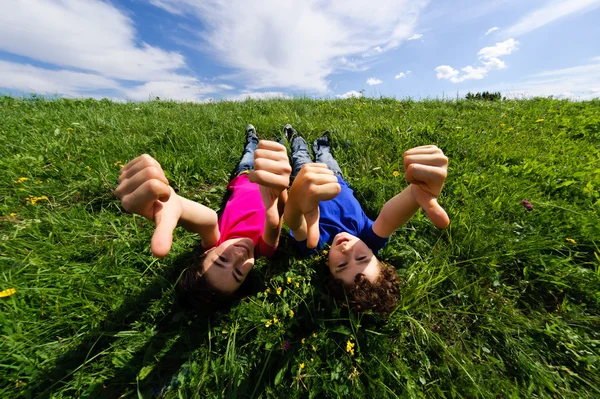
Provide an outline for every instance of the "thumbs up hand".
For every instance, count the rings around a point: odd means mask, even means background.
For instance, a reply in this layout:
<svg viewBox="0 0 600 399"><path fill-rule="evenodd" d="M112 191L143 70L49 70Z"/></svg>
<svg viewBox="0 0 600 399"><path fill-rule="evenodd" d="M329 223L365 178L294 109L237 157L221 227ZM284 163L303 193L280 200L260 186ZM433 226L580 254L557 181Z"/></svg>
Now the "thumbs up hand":
<svg viewBox="0 0 600 399"><path fill-rule="evenodd" d="M414 199L425 212L436 227L440 228L444 228L448 226L450 222L448 215L442 207L438 204L437 199L441 192L447 175L448 159L439 148L434 145L415 147L409 150L404 153L404 162L405 178L411 185L411 192Z"/></svg>
<svg viewBox="0 0 600 399"><path fill-rule="evenodd" d="M155 159L145 153L131 161L120 171L119 184L114 194L120 199L123 207L127 212L135 213L155 222L156 228L151 243L152 253L157 257L163 257L167 255L172 245L173 233L183 212L183 208L180 198L170 186L160 165Z"/></svg>

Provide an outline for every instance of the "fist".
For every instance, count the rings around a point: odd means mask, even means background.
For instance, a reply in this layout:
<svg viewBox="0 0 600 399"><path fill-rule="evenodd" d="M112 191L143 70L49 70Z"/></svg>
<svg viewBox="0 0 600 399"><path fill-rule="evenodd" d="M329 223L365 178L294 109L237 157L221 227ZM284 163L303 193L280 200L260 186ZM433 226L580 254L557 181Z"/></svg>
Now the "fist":
<svg viewBox="0 0 600 399"><path fill-rule="evenodd" d="M254 153L254 170L248 175L251 182L257 183L272 190L272 193L277 199L283 190L287 189L289 185L291 170L287 153L287 149L282 145L273 141L260 140L257 148Z"/></svg>

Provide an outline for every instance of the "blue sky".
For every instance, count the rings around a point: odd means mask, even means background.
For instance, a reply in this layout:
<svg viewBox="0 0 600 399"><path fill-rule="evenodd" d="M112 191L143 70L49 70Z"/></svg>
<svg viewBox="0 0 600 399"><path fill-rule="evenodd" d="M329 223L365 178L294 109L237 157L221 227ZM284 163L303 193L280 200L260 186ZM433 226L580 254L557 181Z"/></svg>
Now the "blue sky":
<svg viewBox="0 0 600 399"><path fill-rule="evenodd" d="M576 99L600 98L600 0L381 0L375 1L351 0L332 1L316 0L118 0L16 0L0 2L0 92L15 94L36 94L142 101L157 97L181 101L201 101L305 95L312 97L384 96L416 99L464 96L468 91L499 91L508 96L551 96Z"/></svg>

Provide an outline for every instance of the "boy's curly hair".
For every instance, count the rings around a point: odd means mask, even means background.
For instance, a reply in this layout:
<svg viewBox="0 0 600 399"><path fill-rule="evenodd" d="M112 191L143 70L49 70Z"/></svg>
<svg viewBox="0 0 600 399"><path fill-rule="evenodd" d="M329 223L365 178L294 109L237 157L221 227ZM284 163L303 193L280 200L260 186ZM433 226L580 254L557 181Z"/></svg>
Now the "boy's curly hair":
<svg viewBox="0 0 600 399"><path fill-rule="evenodd" d="M206 259L206 254L203 254L195 261L182 273L177 286L183 306L191 308L196 311L203 312L212 312L228 308L234 303L240 299L238 292L230 294L220 292L217 288L210 284L204 273L204 263Z"/></svg>
<svg viewBox="0 0 600 399"><path fill-rule="evenodd" d="M337 301L345 306L348 305L355 311L362 312L369 310L373 310L379 313L384 317L388 315L397 307L400 287L400 280L394 267L386 263L380 261L381 271L376 282L372 284L363 273L357 274L353 285L344 285L343 280L335 279L330 273L328 284L328 288L330 293Z"/></svg>

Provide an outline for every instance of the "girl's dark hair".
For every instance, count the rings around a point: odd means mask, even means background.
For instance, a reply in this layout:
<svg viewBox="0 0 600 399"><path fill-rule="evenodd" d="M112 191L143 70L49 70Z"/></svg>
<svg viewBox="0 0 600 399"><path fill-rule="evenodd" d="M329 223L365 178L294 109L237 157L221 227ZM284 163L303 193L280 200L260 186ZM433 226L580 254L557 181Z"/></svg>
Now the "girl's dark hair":
<svg viewBox="0 0 600 399"><path fill-rule="evenodd" d="M362 272L357 274L352 285L345 285L342 280L333 278L331 274L329 275L328 288L331 295L340 303L344 306L348 305L352 309L359 312L370 310L380 313L384 317L388 315L397 307L400 287L400 280L394 267L384 262L379 262L381 267L381 271L375 283L371 283Z"/></svg>
<svg viewBox="0 0 600 399"><path fill-rule="evenodd" d="M182 273L178 283L178 289L180 296L183 305L199 312L211 312L228 308L240 299L239 294L233 293L229 294L221 292L209 282L204 273L204 263L206 259L206 253L203 254Z"/></svg>

